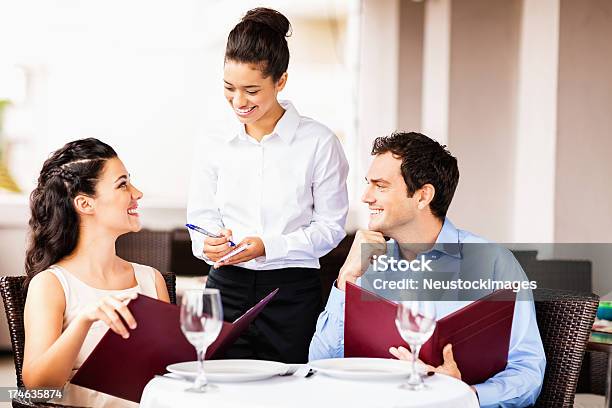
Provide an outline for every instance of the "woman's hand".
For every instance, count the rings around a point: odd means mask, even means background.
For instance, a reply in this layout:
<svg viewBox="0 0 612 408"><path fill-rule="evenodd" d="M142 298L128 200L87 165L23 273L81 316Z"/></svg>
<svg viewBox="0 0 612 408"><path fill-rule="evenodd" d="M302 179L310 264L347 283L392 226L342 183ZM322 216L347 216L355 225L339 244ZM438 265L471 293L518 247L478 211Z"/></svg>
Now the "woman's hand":
<svg viewBox="0 0 612 408"><path fill-rule="evenodd" d="M229 242L231 241L232 235L232 231L228 229L223 229L219 232L220 238L205 237L204 244L203 253L207 258L213 262L216 262L228 253L235 249L235 247L232 247Z"/></svg>
<svg viewBox="0 0 612 408"><path fill-rule="evenodd" d="M105 322L114 332L127 339L129 337L129 333L120 317L121 316L128 325L130 329L135 329L137 325L133 316L127 307L129 301L137 298L138 293L128 293L130 294L111 295L103 298L97 302L84 308L79 317L90 324L99 321Z"/></svg>
<svg viewBox="0 0 612 408"><path fill-rule="evenodd" d="M231 250L247 245L247 249L226 260L222 262L215 263L215 267L231 265L237 264L242 262L246 262L253 259L261 256L265 256L265 247L263 242L261 238L257 237L247 237L240 242L236 247Z"/></svg>

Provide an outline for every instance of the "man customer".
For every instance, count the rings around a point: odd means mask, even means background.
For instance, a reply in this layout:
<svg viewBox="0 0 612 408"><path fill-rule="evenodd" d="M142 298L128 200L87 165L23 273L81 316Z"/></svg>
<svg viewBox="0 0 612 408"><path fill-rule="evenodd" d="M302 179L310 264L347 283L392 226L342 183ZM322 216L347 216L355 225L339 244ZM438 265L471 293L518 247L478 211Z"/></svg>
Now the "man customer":
<svg viewBox="0 0 612 408"><path fill-rule="evenodd" d="M400 255L406 259L415 257L398 244L428 244L439 258L458 256L451 250L445 250L446 246L437 244L453 244L456 249L464 244L488 242L484 239L464 230L457 229L446 215L459 180L457 161L445 147L424 135L411 132L376 138L372 151L374 158L366 177L367 187L361 199L370 209L368 229L358 231L348 256L333 286L325 309L318 318L315 334L310 344L309 360L344 356L344 306L346 282L360 283L361 277L371 266L361 260L386 253L388 245L395 247ZM493 406L520 407L532 405L540 393L546 362L532 301L516 301L506 368L483 383L474 385L472 389L477 393L481 406ZM524 273L510 252L504 249L495 254L501 262L491 262L490 276L499 278L506 272L495 268L510 268L515 279L517 274L524 279ZM452 354L452 344L443 348L444 363L435 370L461 379L461 367L457 367ZM437 314L439 318L461 308L466 302L444 302L446 311ZM391 349L390 353L400 359L412 359L410 352L401 347Z"/></svg>

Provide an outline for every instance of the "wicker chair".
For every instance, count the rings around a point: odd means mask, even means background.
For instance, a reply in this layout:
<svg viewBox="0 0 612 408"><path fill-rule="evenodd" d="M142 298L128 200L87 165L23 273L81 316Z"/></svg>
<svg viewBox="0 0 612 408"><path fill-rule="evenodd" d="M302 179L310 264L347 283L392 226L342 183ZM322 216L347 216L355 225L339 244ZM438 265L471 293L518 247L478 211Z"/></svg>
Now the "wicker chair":
<svg viewBox="0 0 612 408"><path fill-rule="evenodd" d="M573 407L575 393L581 366L598 305L599 299L596 295L567 291L547 289L537 289L535 293L535 305L538 324L547 359L547 363L542 390L535 406L540 407L568 408Z"/></svg>
<svg viewBox="0 0 612 408"><path fill-rule="evenodd" d="M4 303L9 329L13 351L16 375L16 383L18 387L24 387L22 376L22 370L25 338L23 317L26 298L23 288L25 276L5 276L0 278L0 290ZM176 278L174 273L168 272L162 274L165 280L171 303L176 304ZM22 401L12 400L13 407L61 406L62 405L44 404L33 405Z"/></svg>
<svg viewBox="0 0 612 408"><path fill-rule="evenodd" d="M144 229L142 231L125 234L119 237L116 242L116 251L118 256L126 260L154 267L160 271L167 271L172 270L171 265L172 231L155 231Z"/></svg>

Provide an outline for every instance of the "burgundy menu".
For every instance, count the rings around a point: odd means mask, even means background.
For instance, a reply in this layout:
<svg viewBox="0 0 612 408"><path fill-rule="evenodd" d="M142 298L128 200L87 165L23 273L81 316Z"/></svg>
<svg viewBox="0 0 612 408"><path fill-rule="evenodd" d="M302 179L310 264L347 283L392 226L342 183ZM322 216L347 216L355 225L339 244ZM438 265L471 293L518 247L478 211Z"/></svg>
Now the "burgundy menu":
<svg viewBox="0 0 612 408"><path fill-rule="evenodd" d="M422 347L419 356L422 361L433 366L442 365L442 348L449 343L453 344L453 355L462 374L462 380L471 385L481 383L506 368L516 295L511 290L500 290L482 298L438 320L433 335ZM395 324L397 304L379 296L356 285L347 283L346 294L344 336L345 357L366 357L391 358L388 348L400 346L409 347L401 337Z"/></svg>
<svg viewBox="0 0 612 408"><path fill-rule="evenodd" d="M140 294L137 298L129 303L129 308L138 324L137 328L130 331L130 337L126 340L109 329L73 377L71 383L132 401L139 402L145 386L155 375L164 374L168 365L173 363L196 360L195 348L185 338L180 327L180 310L178 306L163 302ZM223 327L217 339L207 350L206 359L222 358L223 351L234 342L278 291L276 289L232 323L223 322Z"/></svg>

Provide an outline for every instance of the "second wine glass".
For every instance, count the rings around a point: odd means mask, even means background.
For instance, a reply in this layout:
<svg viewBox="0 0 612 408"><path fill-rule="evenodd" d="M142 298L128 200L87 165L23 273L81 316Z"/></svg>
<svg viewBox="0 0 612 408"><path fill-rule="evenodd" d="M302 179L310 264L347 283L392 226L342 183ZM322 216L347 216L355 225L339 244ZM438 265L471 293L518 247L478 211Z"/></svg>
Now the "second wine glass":
<svg viewBox="0 0 612 408"><path fill-rule="evenodd" d="M197 392L205 392L208 384L204 370L204 363L207 347L215 341L221 330L223 322L223 313L220 293L218 289L194 289L185 291L182 296L180 315L181 330L187 339L196 349L198 362L198 372L193 387L187 390Z"/></svg>

